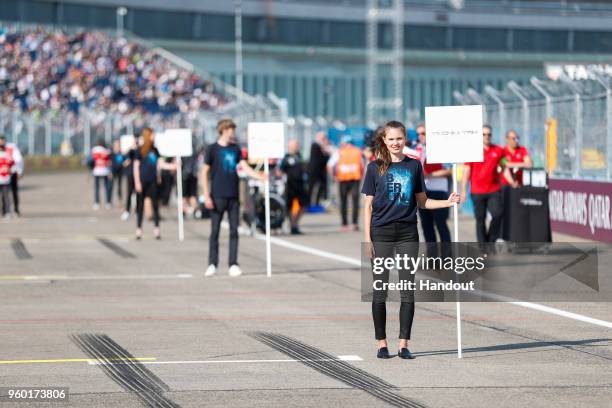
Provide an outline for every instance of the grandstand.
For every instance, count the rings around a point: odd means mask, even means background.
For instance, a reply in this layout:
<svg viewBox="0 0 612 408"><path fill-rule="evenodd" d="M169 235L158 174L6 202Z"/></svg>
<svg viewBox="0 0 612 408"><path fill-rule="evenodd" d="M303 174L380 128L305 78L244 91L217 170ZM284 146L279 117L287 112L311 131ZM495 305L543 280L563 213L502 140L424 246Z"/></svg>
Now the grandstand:
<svg viewBox="0 0 612 408"><path fill-rule="evenodd" d="M405 4L405 67L403 89L404 109L413 117L421 116L424 106L454 103L453 92L472 88L481 93L488 84L500 89L510 79L525 85L531 76L543 76L543 65L548 62L577 62L590 63L607 61L612 51L612 30L609 24L612 8L607 2L470 0L462 2L407 0ZM310 1L300 0L243 0L244 88L247 93L264 95L270 92L289 100L290 115L321 116L360 124L365 114L365 0ZM202 70L209 71L224 81L235 85L234 48L234 13L231 1L152 0L145 3L137 0L5 0L0 17L5 20L114 29L117 23L116 6L126 6L128 11L123 19L126 30L167 49ZM390 47L390 28L382 26L380 36L381 47ZM388 76L380 79L382 88L391 93ZM451 8L449 4L464 4L462 9Z"/></svg>

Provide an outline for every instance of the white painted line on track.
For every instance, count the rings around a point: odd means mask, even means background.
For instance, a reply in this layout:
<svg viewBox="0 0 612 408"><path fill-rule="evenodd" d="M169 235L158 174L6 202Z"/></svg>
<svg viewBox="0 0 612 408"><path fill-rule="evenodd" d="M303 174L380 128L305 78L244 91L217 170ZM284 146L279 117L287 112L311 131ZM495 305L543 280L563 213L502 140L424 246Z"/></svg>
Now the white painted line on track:
<svg viewBox="0 0 612 408"><path fill-rule="evenodd" d="M140 361L139 364L154 365L192 364L250 364L273 363L291 363L309 361L363 361L363 359L356 355L342 355L334 359L307 359L303 360L293 359L277 359L255 360L198 360L176 361ZM88 365L104 365L123 364L121 363L116 363L100 361L89 361Z"/></svg>
<svg viewBox="0 0 612 408"><path fill-rule="evenodd" d="M552 307L530 302L517 301L508 297L507 303L522 307L547 313L586 323L608 328L612 328L612 322L602 320ZM271 242L276 245L302 252L334 260L356 266L361 266L360 260L358 259L336 254L289 241L276 237L272 237ZM259 240L265 240L265 235L257 233L253 237ZM241 234L247 229L241 229Z"/></svg>

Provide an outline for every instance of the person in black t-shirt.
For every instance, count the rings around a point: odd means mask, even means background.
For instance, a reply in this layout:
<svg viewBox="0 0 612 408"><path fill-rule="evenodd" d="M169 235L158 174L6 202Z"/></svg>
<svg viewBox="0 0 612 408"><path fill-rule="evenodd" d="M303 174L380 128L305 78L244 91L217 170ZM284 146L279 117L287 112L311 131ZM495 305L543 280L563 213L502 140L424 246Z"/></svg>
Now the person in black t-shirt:
<svg viewBox="0 0 612 408"><path fill-rule="evenodd" d="M115 139L112 144L111 161L111 175L112 173L111 183L113 187L116 186L117 196L120 203L123 198L122 192L123 192L122 184L124 163L126 159L124 154L122 154L120 146L120 139Z"/></svg>
<svg viewBox="0 0 612 408"><path fill-rule="evenodd" d="M242 274L237 258L238 248L239 194L239 179L237 171L238 164L247 175L264 181L265 177L255 172L241 156L241 149L234 141L236 124L230 119L223 119L216 125L219 136L216 142L208 147L201 175L201 179L205 205L211 212L211 233L209 241L209 265L204 276L212 276L216 273L218 264L218 243L220 227L224 212L228 213L230 228L229 275L234 277Z"/></svg>
<svg viewBox="0 0 612 408"><path fill-rule="evenodd" d="M280 163L279 170L285 173L287 177L285 193L286 199L287 211L291 224L291 234L301 234L298 224L300 218L307 203L307 197L304 185L304 177L305 173L303 167L301 156L299 152L299 145L297 140L292 139L288 141L287 149L288 151ZM299 205L299 209L295 214L292 210L294 200L298 200Z"/></svg>
<svg viewBox="0 0 612 408"><path fill-rule="evenodd" d="M453 193L445 200L435 200L427 198L421 161L410 158L402 153L406 142L406 130L402 122L390 121L376 133L375 152L376 160L368 165L362 191L365 195L364 206L364 242L371 258L375 256L384 258L403 253L415 257L418 246L408 244L419 242L417 223L417 207L428 209L446 208L460 202L459 194ZM386 289L373 291L372 311L376 339L378 343L377 358L390 358L386 338ZM405 359L414 359L408 348L414 312L414 301L411 291L401 291L399 348L398 357ZM411 280L415 276L403 268L399 273L400 280ZM379 275L373 276L384 283L389 281L389 270L385 270Z"/></svg>
<svg viewBox="0 0 612 408"><path fill-rule="evenodd" d="M160 159L159 153L153 144L154 140L153 130L150 128L144 128L142 134L143 140L143 144L140 149L136 150L133 169L135 189L137 193L137 221L136 240L142 239L142 225L144 209L144 201L145 197L150 197L152 206L154 218L154 236L157 240L161 239L159 225L159 192L158 185L160 181L160 169L173 170L175 164L167 163Z"/></svg>
<svg viewBox="0 0 612 408"><path fill-rule="evenodd" d="M308 195L309 203L312 205L318 206L321 200L327 199L327 163L330 157L328 149L329 142L325 132L318 132L315 137L315 141L311 146L309 163L308 164Z"/></svg>
<svg viewBox="0 0 612 408"><path fill-rule="evenodd" d="M138 149L138 137L135 136L133 142L132 146L126 155L126 159L124 162L124 168L123 170L126 177L127 188L124 213L122 213L121 218L123 221L127 221L129 219L132 208L132 196L135 191L134 180L134 174L133 170L134 164Z"/></svg>

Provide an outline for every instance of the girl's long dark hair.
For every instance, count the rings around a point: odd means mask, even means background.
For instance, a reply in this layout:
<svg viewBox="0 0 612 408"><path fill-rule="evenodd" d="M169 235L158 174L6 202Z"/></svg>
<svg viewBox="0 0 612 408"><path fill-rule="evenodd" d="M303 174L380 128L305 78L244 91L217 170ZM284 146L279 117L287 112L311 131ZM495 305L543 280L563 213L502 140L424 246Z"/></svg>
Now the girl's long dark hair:
<svg viewBox="0 0 612 408"><path fill-rule="evenodd" d="M143 144L140 149L141 155L144 158L149 152L153 147L153 131L150 127L145 127L142 131Z"/></svg>
<svg viewBox="0 0 612 408"><path fill-rule="evenodd" d="M375 135L374 150L379 175L383 175L388 169L392 160L391 155L386 146L384 139L388 130L392 128L400 130L405 138L406 132L406 128L400 121L389 121L382 127L377 130Z"/></svg>

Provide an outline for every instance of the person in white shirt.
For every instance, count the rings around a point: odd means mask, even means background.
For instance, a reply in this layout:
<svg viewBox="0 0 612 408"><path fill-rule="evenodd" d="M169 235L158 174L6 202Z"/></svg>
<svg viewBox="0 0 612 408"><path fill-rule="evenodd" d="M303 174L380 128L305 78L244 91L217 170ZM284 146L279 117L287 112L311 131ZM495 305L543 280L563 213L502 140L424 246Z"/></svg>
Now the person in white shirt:
<svg viewBox="0 0 612 408"><path fill-rule="evenodd" d="M104 141L100 138L92 149L88 161L89 165L92 170L92 174L94 177L94 202L93 209L96 210L100 208L100 200L99 187L100 183L103 183L106 195L106 209L111 209L112 191L111 157L110 150L106 148Z"/></svg>
<svg viewBox="0 0 612 408"><path fill-rule="evenodd" d="M19 201L19 192L18 181L22 178L24 169L24 161L20 150L16 144L6 142L5 137L0 135L0 144L5 145L5 151L12 160L14 164L12 166L10 170L10 187L13 198L12 202L13 206L13 211L16 216L20 216Z"/></svg>

